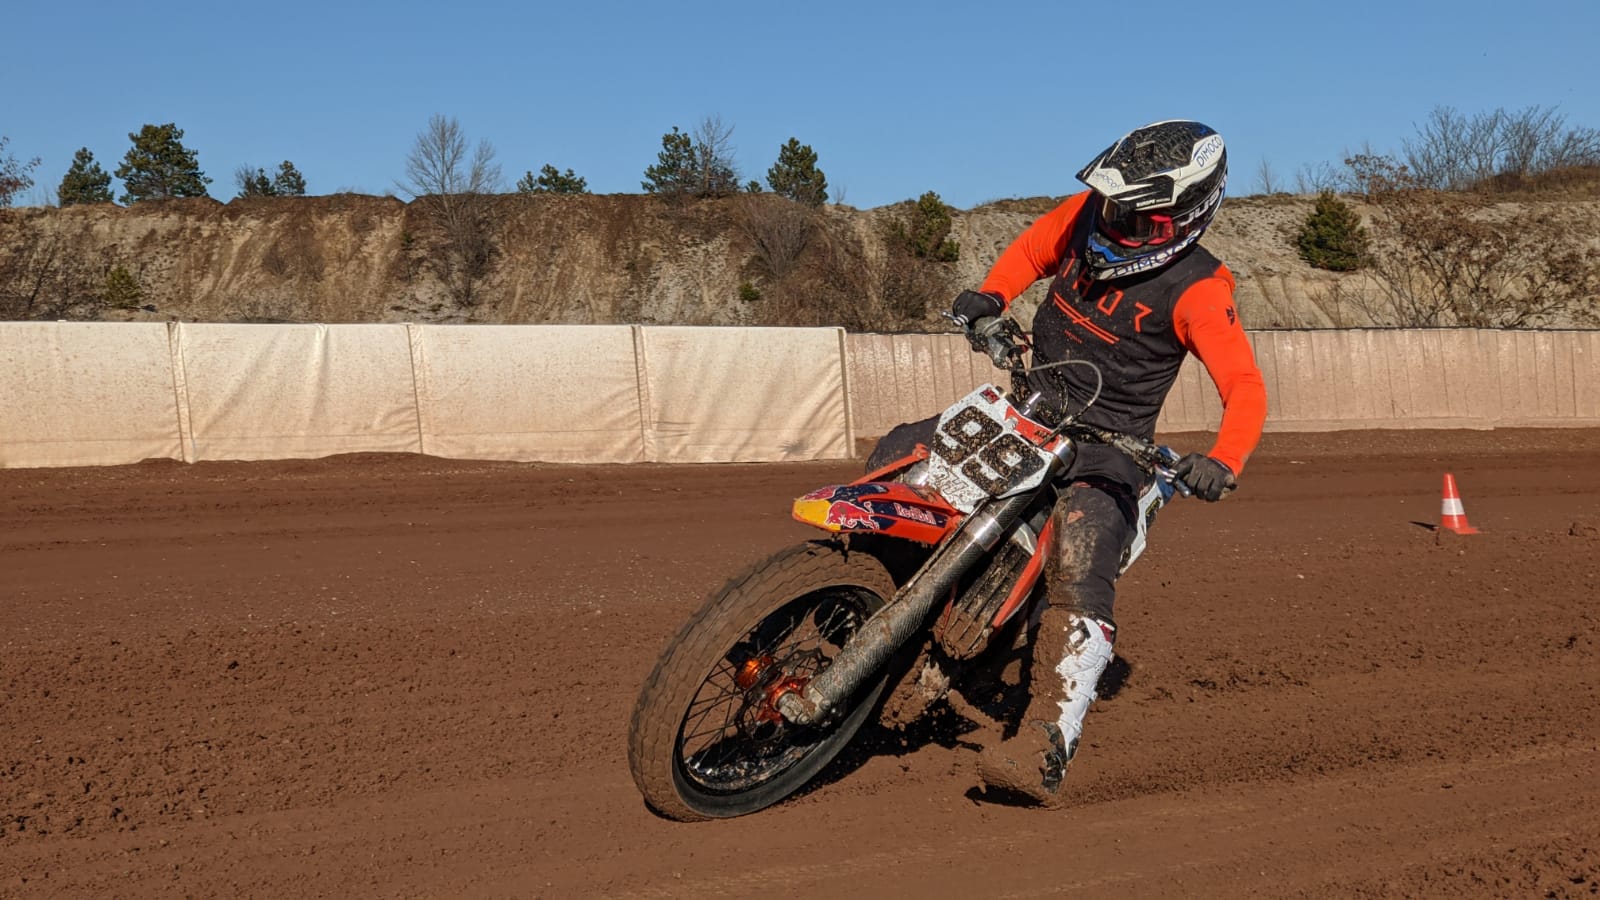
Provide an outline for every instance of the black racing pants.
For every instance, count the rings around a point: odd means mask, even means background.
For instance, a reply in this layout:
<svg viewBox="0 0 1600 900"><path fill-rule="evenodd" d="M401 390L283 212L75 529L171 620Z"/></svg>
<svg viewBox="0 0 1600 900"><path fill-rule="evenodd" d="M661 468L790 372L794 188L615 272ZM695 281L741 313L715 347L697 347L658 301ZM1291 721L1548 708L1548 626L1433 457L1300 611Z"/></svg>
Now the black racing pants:
<svg viewBox="0 0 1600 900"><path fill-rule="evenodd" d="M1064 477L1065 485L1055 509L1057 539L1053 565L1046 569L1047 603L1112 624L1116 579L1136 530L1137 499L1147 477L1129 457L1109 446L1080 441L1074 464ZM918 443L930 446L938 417L897 426L879 442L868 459L869 472L910 454Z"/></svg>

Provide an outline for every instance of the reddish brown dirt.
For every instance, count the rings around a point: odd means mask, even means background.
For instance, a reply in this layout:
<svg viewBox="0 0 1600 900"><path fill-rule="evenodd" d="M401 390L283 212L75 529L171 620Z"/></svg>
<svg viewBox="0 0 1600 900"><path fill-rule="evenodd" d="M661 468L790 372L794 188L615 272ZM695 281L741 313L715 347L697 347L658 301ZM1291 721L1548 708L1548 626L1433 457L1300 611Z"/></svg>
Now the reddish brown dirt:
<svg viewBox="0 0 1600 900"><path fill-rule="evenodd" d="M853 464L673 467L558 467L370 456L299 462L0 472L0 896L1058 896L1588 896L1600 891L1600 439L1597 431L1269 435L1237 496L1217 506L1183 501L1162 515L1151 550L1124 580L1118 607L1125 682L1091 714L1067 809L1043 813L972 800L971 754L952 739L868 745L812 792L751 818L690 825L661 821L643 806L627 773L624 731L636 692L664 642L709 591L739 567L808 534L786 516L793 495L852 474ZM1438 520L1440 473L1455 472L1478 537L1437 536L1411 523Z"/></svg>

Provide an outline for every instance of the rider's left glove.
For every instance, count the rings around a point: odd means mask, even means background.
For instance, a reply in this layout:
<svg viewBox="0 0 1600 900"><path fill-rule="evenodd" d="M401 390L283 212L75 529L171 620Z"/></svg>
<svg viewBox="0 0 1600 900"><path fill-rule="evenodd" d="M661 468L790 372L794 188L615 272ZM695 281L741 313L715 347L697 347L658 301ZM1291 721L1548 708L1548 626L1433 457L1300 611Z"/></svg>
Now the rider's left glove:
<svg viewBox="0 0 1600 900"><path fill-rule="evenodd" d="M1173 468L1173 473L1191 488L1195 496L1207 501L1218 501L1235 485L1235 475L1226 465L1206 455L1199 453L1191 453L1181 459Z"/></svg>
<svg viewBox="0 0 1600 900"><path fill-rule="evenodd" d="M990 293L964 289L954 300L951 310L952 316L962 320L964 327L969 328L980 318L1000 316L1005 310L1004 301L999 297Z"/></svg>

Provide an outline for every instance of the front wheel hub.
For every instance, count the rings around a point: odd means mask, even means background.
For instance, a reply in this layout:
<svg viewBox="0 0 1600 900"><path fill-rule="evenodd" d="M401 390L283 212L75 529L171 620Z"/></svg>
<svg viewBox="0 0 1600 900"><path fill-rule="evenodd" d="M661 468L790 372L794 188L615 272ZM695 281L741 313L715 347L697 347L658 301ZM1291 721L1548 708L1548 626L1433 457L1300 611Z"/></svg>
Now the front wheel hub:
<svg viewBox="0 0 1600 900"><path fill-rule="evenodd" d="M809 650L791 655L781 663L770 656L762 655L746 660L735 673L734 682L745 693L746 711L756 725L783 725L786 721L779 708L779 699L788 694L801 694L812 678L825 664L824 656L817 650Z"/></svg>

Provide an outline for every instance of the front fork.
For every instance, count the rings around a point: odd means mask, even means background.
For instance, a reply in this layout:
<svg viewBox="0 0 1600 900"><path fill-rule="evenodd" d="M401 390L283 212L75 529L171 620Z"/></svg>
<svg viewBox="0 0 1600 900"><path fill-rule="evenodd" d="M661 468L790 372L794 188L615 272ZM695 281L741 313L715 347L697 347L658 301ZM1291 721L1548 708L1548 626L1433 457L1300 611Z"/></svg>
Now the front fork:
<svg viewBox="0 0 1600 900"><path fill-rule="evenodd" d="M775 704L784 718L797 724L816 724L826 720L924 624L934 605L947 598L951 589L966 572L987 555L1016 524L1037 495L1035 490L1013 496L991 499L965 519L906 586L899 591L894 600L872 616L839 652L830 666L808 682L801 690L782 692ZM1067 468L1076 452L1073 441L1063 440L1054 451L1045 480L1047 484Z"/></svg>

